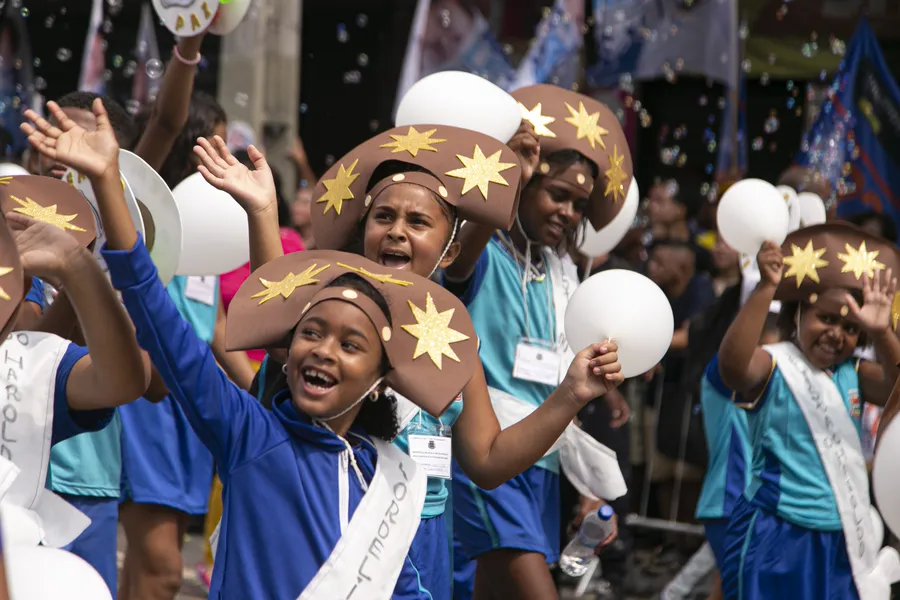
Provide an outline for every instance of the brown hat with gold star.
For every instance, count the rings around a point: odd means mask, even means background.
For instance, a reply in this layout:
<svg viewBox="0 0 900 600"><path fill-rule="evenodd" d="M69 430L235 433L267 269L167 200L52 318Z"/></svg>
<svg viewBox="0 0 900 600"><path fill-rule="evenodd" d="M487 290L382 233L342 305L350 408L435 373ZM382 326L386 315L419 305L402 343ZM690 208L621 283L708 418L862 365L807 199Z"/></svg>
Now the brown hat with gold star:
<svg viewBox="0 0 900 600"><path fill-rule="evenodd" d="M86 199L78 190L61 180L49 177L28 175L22 176L0 177L0 207L5 215L8 212L16 212L55 226L69 232L86 248L96 239L96 224L92 208Z"/></svg>
<svg viewBox="0 0 900 600"><path fill-rule="evenodd" d="M863 276L874 277L887 269L892 269L894 277L900 275L900 251L886 240L875 237L861 229L847 223L831 222L797 230L789 234L782 247L786 269L776 292L775 299L786 302L797 301L817 304L823 291L833 288L844 288L848 290L862 290ZM849 312L849 307L842 305L834 307L845 317ZM894 327L900 314L895 313Z"/></svg>
<svg viewBox="0 0 900 600"><path fill-rule="evenodd" d="M304 314L317 304L329 300L349 302L365 313L377 331L390 364L384 383L435 416L442 414L471 378L478 361L477 340L471 318L460 300L439 285L425 278L381 266L357 255L342 252L319 250L285 255L260 267L241 286L229 307L226 343L229 351L265 347L290 348L294 330ZM387 317L372 299L352 288L329 284L344 274L352 274L370 284L384 297L391 313Z"/></svg>
<svg viewBox="0 0 900 600"><path fill-rule="evenodd" d="M591 204L586 215L594 229L599 230L613 220L624 204L633 176L632 158L623 129L614 113L602 103L587 96L554 85L540 84L518 89L511 94L520 103L523 119L531 123L540 142L542 159L558 151L575 150L594 163L598 174L592 182L580 174L572 175L572 183L589 194ZM537 173L548 174L550 165L542 160Z"/></svg>
<svg viewBox="0 0 900 600"><path fill-rule="evenodd" d="M0 217L0 335L4 341L13 328L25 293L23 270L20 263L19 253L12 234L5 220Z"/></svg>
<svg viewBox="0 0 900 600"><path fill-rule="evenodd" d="M314 192L311 213L312 228L317 247L328 249L343 249L379 194L391 186L400 183L420 185L456 208L458 218L506 230L512 224L516 209L522 169L515 154L505 145L487 135L456 127L432 125L415 125L395 128L374 137L358 146L334 164L319 181ZM378 167L388 161L397 161L411 165L409 172L400 169L385 179L373 182L372 177Z"/></svg>

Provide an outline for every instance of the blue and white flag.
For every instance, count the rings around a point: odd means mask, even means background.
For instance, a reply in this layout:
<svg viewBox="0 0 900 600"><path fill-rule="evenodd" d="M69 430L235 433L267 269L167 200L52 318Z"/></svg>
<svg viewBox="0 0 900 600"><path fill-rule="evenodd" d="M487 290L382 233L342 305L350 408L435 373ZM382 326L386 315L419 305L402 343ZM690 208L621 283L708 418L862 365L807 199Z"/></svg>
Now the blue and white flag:
<svg viewBox="0 0 900 600"><path fill-rule="evenodd" d="M681 73L708 77L734 89L738 83L739 50L737 16L737 0L695 0L687 4L684 0L594 0L594 29L598 55L597 62L588 72L591 83L600 87L616 86L622 76L630 75L635 80L646 80Z"/></svg>
<svg viewBox="0 0 900 600"><path fill-rule="evenodd" d="M866 20L861 19L842 63L828 93L828 98L803 141L796 163L815 169L830 181L837 193L838 216L845 217L864 212L875 211L889 216L900 226L900 106L900 88L892 76L875 36Z"/></svg>
<svg viewBox="0 0 900 600"><path fill-rule="evenodd" d="M581 75L580 60L580 51L583 45L584 5L583 0L555 0L553 7L536 28L536 35L516 72L515 80L508 89L515 89L541 83L550 83L568 88L575 84Z"/></svg>

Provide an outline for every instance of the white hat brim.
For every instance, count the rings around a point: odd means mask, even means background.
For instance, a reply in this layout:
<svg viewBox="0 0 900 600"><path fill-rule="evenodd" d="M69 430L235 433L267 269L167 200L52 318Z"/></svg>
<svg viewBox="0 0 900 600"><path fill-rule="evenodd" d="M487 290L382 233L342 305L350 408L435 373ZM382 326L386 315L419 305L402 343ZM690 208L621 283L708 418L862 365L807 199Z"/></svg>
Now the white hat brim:
<svg viewBox="0 0 900 600"><path fill-rule="evenodd" d="M126 181L131 187L134 197L144 205L153 220L155 237L150 256L157 268L160 280L165 284L169 283L176 273L182 249L182 225L178 207L174 195L160 175L142 159L134 153L120 149L119 162L121 171ZM135 201L134 205L140 217L140 208Z"/></svg>
<svg viewBox="0 0 900 600"><path fill-rule="evenodd" d="M200 276L220 275L235 270L249 261L249 226L246 212L229 194L210 185L200 173L194 173L176 186L173 193L181 217L182 229L182 246L177 275Z"/></svg>

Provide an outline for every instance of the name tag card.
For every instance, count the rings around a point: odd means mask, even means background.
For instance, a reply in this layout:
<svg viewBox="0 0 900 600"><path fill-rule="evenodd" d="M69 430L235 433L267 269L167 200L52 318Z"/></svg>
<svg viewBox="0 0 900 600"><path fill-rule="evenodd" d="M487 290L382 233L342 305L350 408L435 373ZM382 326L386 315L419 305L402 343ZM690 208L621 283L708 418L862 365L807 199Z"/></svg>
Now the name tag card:
<svg viewBox="0 0 900 600"><path fill-rule="evenodd" d="M513 376L517 379L554 386L559 385L559 374L562 358L559 352L544 342L523 339L516 347L515 361L513 368Z"/></svg>
<svg viewBox="0 0 900 600"><path fill-rule="evenodd" d="M209 306L214 306L216 301L216 276L190 276L186 278L185 291L185 297Z"/></svg>
<svg viewBox="0 0 900 600"><path fill-rule="evenodd" d="M443 479L451 479L452 440L450 437L410 434L408 437L409 455L417 464L423 468L428 476Z"/></svg>

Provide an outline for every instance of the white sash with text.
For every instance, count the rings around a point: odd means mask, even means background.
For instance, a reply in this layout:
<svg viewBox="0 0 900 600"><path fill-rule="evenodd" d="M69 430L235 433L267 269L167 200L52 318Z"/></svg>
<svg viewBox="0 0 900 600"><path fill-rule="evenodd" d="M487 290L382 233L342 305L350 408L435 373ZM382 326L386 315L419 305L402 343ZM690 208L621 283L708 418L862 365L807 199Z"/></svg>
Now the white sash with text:
<svg viewBox="0 0 900 600"><path fill-rule="evenodd" d="M880 549L882 538L876 534L883 530L878 513L870 505L868 474L858 431L850 416L839 391L829 374L811 365L801 351L790 341L764 347L773 356L780 371L809 427L834 495L841 522L852 573L861 600L887 600L890 596L890 584L895 580L897 552L891 548Z"/></svg>

